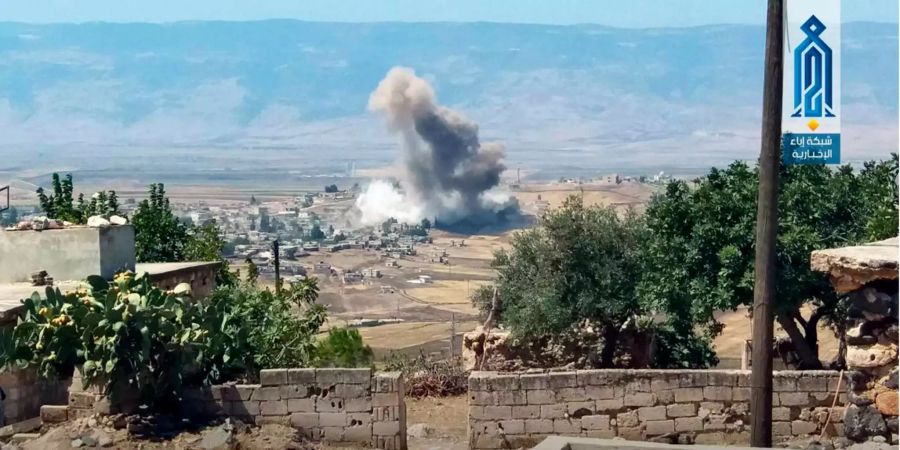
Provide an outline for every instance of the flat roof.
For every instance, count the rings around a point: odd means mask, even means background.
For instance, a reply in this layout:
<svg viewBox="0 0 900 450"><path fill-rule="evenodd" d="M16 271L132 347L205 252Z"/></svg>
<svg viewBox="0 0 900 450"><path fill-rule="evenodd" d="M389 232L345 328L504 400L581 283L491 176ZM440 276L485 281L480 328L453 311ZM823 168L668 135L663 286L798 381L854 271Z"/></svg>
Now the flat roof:
<svg viewBox="0 0 900 450"><path fill-rule="evenodd" d="M13 319L18 312L19 308L23 306L21 300L31 296L33 292L38 292L43 298L46 286L34 286L29 282L0 284L0 322L4 322ZM69 290L73 290L78 286L79 281L68 280L66 281L55 281L53 287L58 288L63 292Z"/></svg>
<svg viewBox="0 0 900 450"><path fill-rule="evenodd" d="M189 262L175 262L153 263L137 263L135 267L135 273L147 272L150 275L157 275L175 272L197 268L210 267L219 265L220 261L193 261Z"/></svg>

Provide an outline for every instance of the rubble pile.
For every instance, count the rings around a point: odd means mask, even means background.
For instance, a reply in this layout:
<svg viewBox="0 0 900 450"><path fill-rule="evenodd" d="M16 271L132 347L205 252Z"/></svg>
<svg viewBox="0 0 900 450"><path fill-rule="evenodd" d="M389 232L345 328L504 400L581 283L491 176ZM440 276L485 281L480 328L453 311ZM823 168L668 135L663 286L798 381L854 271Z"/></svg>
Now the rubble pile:
<svg viewBox="0 0 900 450"><path fill-rule="evenodd" d="M7 231L40 231L58 229L77 228L81 227L102 228L127 224L128 220L124 217L113 215L108 219L101 216L93 216L89 217L85 225L75 224L71 222L41 216L35 217L30 220L21 221L4 229Z"/></svg>

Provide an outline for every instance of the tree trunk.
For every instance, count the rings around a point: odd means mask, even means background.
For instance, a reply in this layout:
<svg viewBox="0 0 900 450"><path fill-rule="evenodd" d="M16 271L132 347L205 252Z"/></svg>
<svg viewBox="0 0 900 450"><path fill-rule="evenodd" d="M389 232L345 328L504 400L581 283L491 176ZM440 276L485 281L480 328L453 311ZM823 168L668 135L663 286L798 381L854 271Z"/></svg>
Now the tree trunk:
<svg viewBox="0 0 900 450"><path fill-rule="evenodd" d="M811 315L809 320L803 324L805 340L807 344L818 360L818 348L817 325L824 313L823 308L817 308Z"/></svg>
<svg viewBox="0 0 900 450"><path fill-rule="evenodd" d="M619 336L619 329L614 325L607 325L603 335L604 345L601 354L601 368L612 368L614 364L614 359Z"/></svg>
<svg viewBox="0 0 900 450"><path fill-rule="evenodd" d="M817 356L809 346L804 336L800 331L794 319L792 318L779 315L777 318L778 322L787 333L800 360L799 369L804 370L815 370L822 369L822 365Z"/></svg>

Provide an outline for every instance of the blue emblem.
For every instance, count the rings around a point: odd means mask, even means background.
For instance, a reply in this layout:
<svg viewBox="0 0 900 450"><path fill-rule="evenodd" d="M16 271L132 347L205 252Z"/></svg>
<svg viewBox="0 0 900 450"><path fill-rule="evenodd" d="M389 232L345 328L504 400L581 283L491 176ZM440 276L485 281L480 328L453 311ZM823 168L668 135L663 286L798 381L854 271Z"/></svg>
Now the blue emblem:
<svg viewBox="0 0 900 450"><path fill-rule="evenodd" d="M794 109L791 117L835 117L833 110L832 49L819 37L827 27L813 14L800 28L808 36L796 48L794 54Z"/></svg>

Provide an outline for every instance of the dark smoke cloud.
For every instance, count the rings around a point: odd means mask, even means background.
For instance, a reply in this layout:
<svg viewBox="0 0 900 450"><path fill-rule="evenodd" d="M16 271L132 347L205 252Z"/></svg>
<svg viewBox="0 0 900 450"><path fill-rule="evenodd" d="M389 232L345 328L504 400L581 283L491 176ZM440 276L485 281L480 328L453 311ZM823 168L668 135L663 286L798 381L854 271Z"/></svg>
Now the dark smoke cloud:
<svg viewBox="0 0 900 450"><path fill-rule="evenodd" d="M495 222L498 212L516 206L510 196L496 191L505 167L502 162L504 151L503 145L493 143L480 143L478 135L478 125L457 112L437 104L434 89L425 81L408 68L392 68L371 95L368 109L384 114L391 130L402 137L403 160L405 173L401 182L404 192L387 195L384 186L376 186L362 195L357 203L363 213L364 221L368 214L371 223L390 216L413 222L424 217L436 217L447 222L465 220L471 222ZM401 201L400 206L386 197Z"/></svg>

